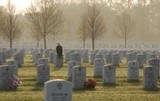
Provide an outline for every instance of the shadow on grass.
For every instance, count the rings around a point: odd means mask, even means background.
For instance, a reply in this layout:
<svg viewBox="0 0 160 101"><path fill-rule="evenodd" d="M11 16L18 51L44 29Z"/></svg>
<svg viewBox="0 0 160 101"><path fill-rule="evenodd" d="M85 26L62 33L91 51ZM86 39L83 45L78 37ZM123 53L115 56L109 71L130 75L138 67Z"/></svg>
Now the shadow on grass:
<svg viewBox="0 0 160 101"><path fill-rule="evenodd" d="M44 84L42 84L36 83L36 85L30 90L33 91L39 91L43 90Z"/></svg>
<svg viewBox="0 0 160 101"><path fill-rule="evenodd" d="M80 89L73 89L73 92L76 93L84 93L86 91L96 91L96 88L91 88L85 89L87 88L82 88Z"/></svg>
<svg viewBox="0 0 160 101"><path fill-rule="evenodd" d="M59 71L65 67L55 67L54 65L53 70L54 71Z"/></svg>
<svg viewBox="0 0 160 101"><path fill-rule="evenodd" d="M117 84L115 83L107 83L109 84L102 83L102 86L105 88L111 88L116 89Z"/></svg>
<svg viewBox="0 0 160 101"><path fill-rule="evenodd" d="M149 89L143 88L141 89L148 93L155 94L157 94L160 90L160 89L156 88L158 89Z"/></svg>

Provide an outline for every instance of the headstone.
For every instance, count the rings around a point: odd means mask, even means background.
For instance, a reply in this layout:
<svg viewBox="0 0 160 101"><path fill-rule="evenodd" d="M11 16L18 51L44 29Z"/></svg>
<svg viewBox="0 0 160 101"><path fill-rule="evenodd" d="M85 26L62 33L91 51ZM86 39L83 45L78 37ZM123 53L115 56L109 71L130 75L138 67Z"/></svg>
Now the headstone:
<svg viewBox="0 0 160 101"><path fill-rule="evenodd" d="M53 51L49 53L49 62L52 63L53 63L54 59L53 61L54 57L53 59L54 55L54 52Z"/></svg>
<svg viewBox="0 0 160 101"><path fill-rule="evenodd" d="M95 53L91 53L91 65L95 64L94 63L95 57Z"/></svg>
<svg viewBox="0 0 160 101"><path fill-rule="evenodd" d="M153 58L152 58L148 60L148 64L157 69L157 77L159 76L159 72L160 68L159 70L160 66L159 61L160 63L159 59Z"/></svg>
<svg viewBox="0 0 160 101"><path fill-rule="evenodd" d="M134 59L134 54L132 52L128 52L130 53L127 53L126 58L127 64L129 61L133 61Z"/></svg>
<svg viewBox="0 0 160 101"><path fill-rule="evenodd" d="M137 61L129 61L127 65L127 80L130 81L138 81L139 79L139 65Z"/></svg>
<svg viewBox="0 0 160 101"><path fill-rule="evenodd" d="M80 65L81 63L81 56L77 53L73 53L71 56L71 61L77 61Z"/></svg>
<svg viewBox="0 0 160 101"><path fill-rule="evenodd" d="M69 61L68 64L68 80L71 81L72 81L72 68L78 65L81 65L79 64L75 61Z"/></svg>
<svg viewBox="0 0 160 101"><path fill-rule="evenodd" d="M139 66L139 68L143 68L144 66L143 67L144 63L144 55L142 54L137 54L136 57L136 61L138 62Z"/></svg>
<svg viewBox="0 0 160 101"><path fill-rule="evenodd" d="M13 76L14 72L13 68L7 65L3 65L5 66L1 66L0 69L0 89L9 89L10 88L10 84L12 79L14 75Z"/></svg>
<svg viewBox="0 0 160 101"><path fill-rule="evenodd" d="M144 89L151 90L157 90L157 82L158 78L156 72L157 74L157 69L156 68L151 66L148 66L144 68Z"/></svg>
<svg viewBox="0 0 160 101"><path fill-rule="evenodd" d="M7 63L6 64L14 69L13 70L13 71L16 76L18 76L18 62L14 60L15 61L11 60L13 61L7 61Z"/></svg>
<svg viewBox="0 0 160 101"><path fill-rule="evenodd" d="M102 76L102 69L104 65L104 59L100 58L98 58L94 60L94 76Z"/></svg>
<svg viewBox="0 0 160 101"><path fill-rule="evenodd" d="M106 63L112 63L112 54L111 53L107 53L105 56Z"/></svg>
<svg viewBox="0 0 160 101"><path fill-rule="evenodd" d="M48 101L72 101L72 92L73 86L71 82L63 80L52 80L45 82L44 89L44 97L45 99L43 100Z"/></svg>
<svg viewBox="0 0 160 101"><path fill-rule="evenodd" d="M116 81L116 67L111 65L104 65L103 70L103 83L106 84L115 83Z"/></svg>
<svg viewBox="0 0 160 101"><path fill-rule="evenodd" d="M42 64L40 65L38 65L37 68L37 83L42 84L43 84L47 81L50 80L50 67Z"/></svg>
<svg viewBox="0 0 160 101"><path fill-rule="evenodd" d="M42 64L46 66L49 66L49 63L47 59L45 58L41 58L38 60L38 64L36 65L41 65Z"/></svg>
<svg viewBox="0 0 160 101"><path fill-rule="evenodd" d="M84 63L88 63L89 62L89 58L88 51L86 49L82 54L82 62Z"/></svg>
<svg viewBox="0 0 160 101"><path fill-rule="evenodd" d="M4 64L3 63L3 56L1 51L0 53L0 65Z"/></svg>
<svg viewBox="0 0 160 101"><path fill-rule="evenodd" d="M55 67L63 67L63 54L60 58L57 54L56 56L55 60L56 59L55 63Z"/></svg>
<svg viewBox="0 0 160 101"><path fill-rule="evenodd" d="M42 54L40 53L36 53L35 56L35 64L38 65L38 62L41 57L42 59Z"/></svg>
<svg viewBox="0 0 160 101"><path fill-rule="evenodd" d="M72 72L72 76L73 88L77 89L81 89L85 87L84 84L85 86L86 76L86 69L83 67L79 65L74 67L73 66Z"/></svg>
<svg viewBox="0 0 160 101"><path fill-rule="evenodd" d="M112 65L119 66L120 64L120 60L121 62L120 58L120 54L118 53L113 53L112 56Z"/></svg>

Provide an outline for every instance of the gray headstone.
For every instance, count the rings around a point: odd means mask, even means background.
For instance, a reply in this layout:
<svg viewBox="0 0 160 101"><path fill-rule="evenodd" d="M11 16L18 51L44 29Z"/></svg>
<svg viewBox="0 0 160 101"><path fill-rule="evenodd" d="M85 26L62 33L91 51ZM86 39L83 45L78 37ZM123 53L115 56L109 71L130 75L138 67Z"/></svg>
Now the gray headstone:
<svg viewBox="0 0 160 101"><path fill-rule="evenodd" d="M45 82L44 89L44 97L45 99L43 100L48 101L72 101L72 92L73 86L71 82L62 80L52 80Z"/></svg>

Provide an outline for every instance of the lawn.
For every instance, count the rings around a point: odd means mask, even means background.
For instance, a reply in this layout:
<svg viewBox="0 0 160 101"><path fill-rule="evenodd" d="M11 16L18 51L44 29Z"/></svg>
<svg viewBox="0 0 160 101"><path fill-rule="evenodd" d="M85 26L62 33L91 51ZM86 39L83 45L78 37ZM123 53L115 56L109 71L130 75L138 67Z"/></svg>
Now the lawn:
<svg viewBox="0 0 160 101"><path fill-rule="evenodd" d="M147 91L143 89L143 69L140 69L140 81L138 82L127 82L126 74L126 66L124 62L123 62L120 67L117 67L116 72L116 85L103 85L102 80L102 78L94 78L97 82L97 87L93 90L85 90L73 91L72 100L75 101L160 101L160 89L157 91ZM32 62L31 55L26 55L25 59L25 63L19 69L19 77L22 82L22 84L16 91L10 90L0 90L0 101L43 101L44 91L42 86L36 84L36 67L34 63ZM64 67L59 69L54 68L54 65L50 64L51 71L51 75L50 79L67 79L67 64L64 64ZM86 67L87 71L87 78L93 78L93 65L87 64L82 64L82 66ZM160 88L160 84L158 81L158 88Z"/></svg>

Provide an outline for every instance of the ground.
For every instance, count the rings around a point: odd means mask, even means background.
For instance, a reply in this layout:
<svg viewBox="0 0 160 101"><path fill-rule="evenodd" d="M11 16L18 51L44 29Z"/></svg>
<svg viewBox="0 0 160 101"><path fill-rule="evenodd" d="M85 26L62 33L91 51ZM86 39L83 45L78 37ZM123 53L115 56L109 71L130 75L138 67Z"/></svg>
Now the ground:
<svg viewBox="0 0 160 101"><path fill-rule="evenodd" d="M140 69L140 81L138 82L128 82L126 76L127 75L125 62L123 62L120 67L117 67L116 72L116 85L103 85L102 80L102 78L94 78L97 81L97 85L95 89L91 90L85 90L73 91L73 93L72 97L73 101L160 101L160 83L158 83L158 86L159 90L157 91L147 91L143 89L143 69ZM22 67L19 68L19 75L20 79L22 82L22 84L16 91L12 90L0 90L0 101L44 101L44 90L43 86L37 85L36 82L36 67L34 63L32 62L31 55L26 55L25 60L25 62ZM59 69L54 68L54 65L50 65L51 69L51 78L49 79L67 79L67 63L66 65L65 63L63 68ZM87 79L89 78L93 78L93 69L93 65L87 64L82 64L82 66L86 67L87 71Z"/></svg>

